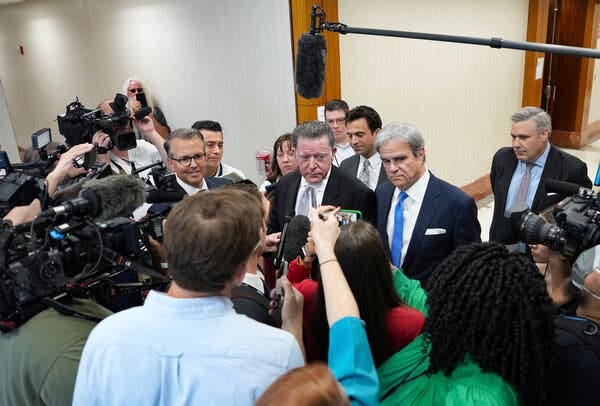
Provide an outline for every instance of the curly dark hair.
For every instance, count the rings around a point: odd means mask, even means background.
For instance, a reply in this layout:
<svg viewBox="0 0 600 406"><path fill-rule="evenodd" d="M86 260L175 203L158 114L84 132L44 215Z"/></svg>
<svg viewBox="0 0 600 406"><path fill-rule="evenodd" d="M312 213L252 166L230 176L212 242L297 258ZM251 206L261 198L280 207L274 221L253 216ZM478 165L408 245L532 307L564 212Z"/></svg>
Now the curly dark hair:
<svg viewBox="0 0 600 406"><path fill-rule="evenodd" d="M427 305L430 310L425 338L431 344L429 373L442 372L449 376L468 353L483 371L496 373L515 388L526 404L545 404L552 379L555 362L554 330L552 320L554 309L543 278L530 258L518 253L509 253L504 245L497 243L478 243L458 248L441 263L429 280Z"/></svg>

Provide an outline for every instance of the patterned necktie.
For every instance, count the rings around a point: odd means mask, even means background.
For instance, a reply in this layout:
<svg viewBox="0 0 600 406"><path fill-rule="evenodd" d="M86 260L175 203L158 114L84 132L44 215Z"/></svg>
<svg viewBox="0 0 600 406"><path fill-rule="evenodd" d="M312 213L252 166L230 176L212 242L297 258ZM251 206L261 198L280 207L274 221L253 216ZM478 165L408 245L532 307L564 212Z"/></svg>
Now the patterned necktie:
<svg viewBox="0 0 600 406"><path fill-rule="evenodd" d="M522 178L513 203L526 202L527 194L531 177L531 171L533 164L528 162L526 165L526 171Z"/></svg>
<svg viewBox="0 0 600 406"><path fill-rule="evenodd" d="M313 202L316 201L315 192L314 186L307 185L304 191L299 203L298 208L296 215L308 215L309 208L313 206Z"/></svg>
<svg viewBox="0 0 600 406"><path fill-rule="evenodd" d="M393 265L400 267L400 262L402 254L403 237L404 209L403 201L409 196L404 191L399 194L398 202L395 209L394 225L392 242L391 249L391 256Z"/></svg>
<svg viewBox="0 0 600 406"><path fill-rule="evenodd" d="M369 160L365 159L363 166L363 168L359 176L359 180L368 187L370 187L370 174L369 167L370 169L370 164Z"/></svg>

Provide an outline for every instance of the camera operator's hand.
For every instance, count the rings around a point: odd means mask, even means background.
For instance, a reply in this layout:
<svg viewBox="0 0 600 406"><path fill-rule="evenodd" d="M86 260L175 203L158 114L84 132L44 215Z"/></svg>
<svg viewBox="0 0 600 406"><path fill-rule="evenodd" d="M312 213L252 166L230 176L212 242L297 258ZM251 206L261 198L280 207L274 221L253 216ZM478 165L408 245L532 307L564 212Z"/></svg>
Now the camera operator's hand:
<svg viewBox="0 0 600 406"><path fill-rule="evenodd" d="M266 236L265 243L263 247L263 252L276 252L281 238L281 234L282 233L278 232L277 233L273 233Z"/></svg>
<svg viewBox="0 0 600 406"><path fill-rule="evenodd" d="M147 243L146 245L150 253L152 258L152 262L154 269L166 276L169 276L167 259L166 252L163 245L152 237L147 234Z"/></svg>
<svg viewBox="0 0 600 406"><path fill-rule="evenodd" d="M164 148L164 142L165 140L159 133L156 129L156 125L155 120L149 115L144 117L139 120L135 119L133 121L134 124L142 134L143 138L147 141L153 144L157 149L164 163L166 163L168 158L166 151Z"/></svg>
<svg viewBox="0 0 600 406"><path fill-rule="evenodd" d="M110 137L109 135L101 131L97 131L92 138L92 142L99 147L102 151L106 150L108 152L98 152L97 157L98 161L105 164L110 162L110 158L111 154L109 149Z"/></svg>
<svg viewBox="0 0 600 406"><path fill-rule="evenodd" d="M66 179L86 174L88 170L75 164L77 158L92 150L94 146L91 144L88 143L84 144L79 144L72 147L61 155L57 163L55 168L46 178L48 190L48 195L52 196L55 192L59 183Z"/></svg>
<svg viewBox="0 0 600 406"><path fill-rule="evenodd" d="M135 117L133 117L136 112L142 108L141 102L139 101L134 97L130 97L129 100L130 107L131 113L131 117L133 118Z"/></svg>

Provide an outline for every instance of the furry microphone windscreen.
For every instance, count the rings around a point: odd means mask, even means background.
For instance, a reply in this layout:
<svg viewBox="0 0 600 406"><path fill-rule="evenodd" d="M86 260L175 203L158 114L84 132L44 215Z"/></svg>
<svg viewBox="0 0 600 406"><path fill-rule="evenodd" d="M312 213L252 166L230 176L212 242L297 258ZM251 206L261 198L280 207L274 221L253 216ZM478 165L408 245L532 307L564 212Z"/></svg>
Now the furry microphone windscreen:
<svg viewBox="0 0 600 406"><path fill-rule="evenodd" d="M321 96L323 92L325 77L325 68L327 48L324 36L321 34L313 34L303 33L298 40L295 77L296 81L296 91L303 97L308 99L317 98Z"/></svg>
<svg viewBox="0 0 600 406"><path fill-rule="evenodd" d="M145 202L145 194L144 183L136 177L130 175L126 176L122 175L114 175L102 179L90 180L84 184L83 190L90 190L100 197L101 203L101 213L94 219L97 221L103 221L118 217L130 216L134 210Z"/></svg>

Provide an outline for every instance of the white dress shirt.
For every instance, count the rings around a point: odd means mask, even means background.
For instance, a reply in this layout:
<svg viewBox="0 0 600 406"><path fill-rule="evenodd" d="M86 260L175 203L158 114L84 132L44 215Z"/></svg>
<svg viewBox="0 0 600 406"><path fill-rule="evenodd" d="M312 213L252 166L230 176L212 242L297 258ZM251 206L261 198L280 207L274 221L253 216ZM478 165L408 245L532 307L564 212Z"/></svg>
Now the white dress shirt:
<svg viewBox="0 0 600 406"><path fill-rule="evenodd" d="M331 167L328 172L326 177L320 182L313 184L309 184L302 176L301 179L300 186L298 190L295 207L295 211L298 212L299 205L305 190L308 186L312 186L314 188L315 192L317 207L321 206L323 198L324 192L326 188L331 172Z"/></svg>
<svg viewBox="0 0 600 406"><path fill-rule="evenodd" d="M418 218L430 177L430 172L426 169L425 173L409 188L405 191L408 195L404 201L404 214L403 237L402 252L400 262L401 266L403 262ZM388 236L388 241L391 251L395 221L395 211L401 191L400 189L396 187L392 197L392 203L388 215L386 231Z"/></svg>

